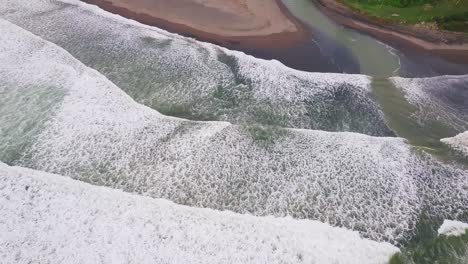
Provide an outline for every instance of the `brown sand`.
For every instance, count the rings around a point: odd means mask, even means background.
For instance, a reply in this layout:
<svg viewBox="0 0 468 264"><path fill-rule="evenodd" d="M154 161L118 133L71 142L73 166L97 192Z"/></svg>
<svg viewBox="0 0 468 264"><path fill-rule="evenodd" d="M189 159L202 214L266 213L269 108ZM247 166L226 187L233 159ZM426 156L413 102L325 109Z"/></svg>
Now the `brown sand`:
<svg viewBox="0 0 468 264"><path fill-rule="evenodd" d="M106 10L138 21L142 23L159 27L170 31L202 40L229 47L237 46L242 47L288 47L305 40L309 33L302 24L289 13L279 0L82 0L88 3L97 5Z"/></svg>
<svg viewBox="0 0 468 264"><path fill-rule="evenodd" d="M356 29L387 41L400 43L408 45L431 52L456 63L468 64L468 39L465 34L452 32L434 30L423 28L419 28L409 25L388 23L385 21L381 21L355 12L346 6L334 0L317 0L318 6L324 13L343 25Z"/></svg>

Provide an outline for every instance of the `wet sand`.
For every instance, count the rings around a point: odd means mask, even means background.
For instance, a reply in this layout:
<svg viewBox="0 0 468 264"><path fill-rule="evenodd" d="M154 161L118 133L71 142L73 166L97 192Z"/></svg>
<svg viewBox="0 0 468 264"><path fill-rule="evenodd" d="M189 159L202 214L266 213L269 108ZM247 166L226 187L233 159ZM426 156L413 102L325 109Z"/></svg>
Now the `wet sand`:
<svg viewBox="0 0 468 264"><path fill-rule="evenodd" d="M273 0L146 0L81 0L88 3L96 5L106 10L140 22L186 36L193 37L199 40L230 47L234 46L251 48L260 47L282 48L291 46L307 39L310 34L307 29L284 8L280 1Z"/></svg>
<svg viewBox="0 0 468 264"><path fill-rule="evenodd" d="M327 15L339 23L349 27L371 35L388 43L407 46L439 56L449 61L460 64L468 64L468 38L465 34L445 31L437 31L408 25L389 23L368 17L364 15L356 13L346 6L334 0L316 0L317 6Z"/></svg>
<svg viewBox="0 0 468 264"><path fill-rule="evenodd" d="M274 59L280 61L287 66L299 70L314 72L342 72L342 70L327 57L322 54L319 48L313 40L311 30L293 16L280 0L162 0L136 0L132 1L128 0L81 0L87 3L96 5L105 10L139 22L145 24L163 29L173 33L222 46L233 50L237 50L256 57L268 60ZM236 26L225 24L243 18L241 14L238 18L225 18L219 15L239 10L248 13L249 8L237 6L241 3L250 3L259 2L269 6L262 9L267 10L275 10L273 14L262 14L258 7L254 8L259 14L261 18L251 18L256 14L252 12L242 15L252 22L247 27L244 21ZM222 10L206 6L206 3L230 3L235 6L228 10ZM186 11L178 11L176 19L168 20L171 16L157 17L165 10L169 12L178 8ZM192 5L188 2L205 2L205 6L198 4L195 10L179 5ZM282 22L269 23L276 26L269 26L257 27L266 21L277 18ZM154 6L143 12L141 4ZM149 14L156 8L166 7L153 14ZM208 29L207 23L217 24ZM240 30L241 24L247 30ZM202 20L204 25L197 27L193 25L202 24ZM198 23L191 23L192 18Z"/></svg>
<svg viewBox="0 0 468 264"><path fill-rule="evenodd" d="M319 29L305 23L294 16L281 0L133 0L81 0L88 3L96 5L107 11L184 36L211 43L233 50L237 50L261 59L278 60L288 67L303 71L316 72L362 73L361 65L349 48L331 40L323 42L328 36ZM317 6L323 13L339 23L381 40L402 52L400 76L409 77L425 77L449 74L453 75L468 74L468 52L463 45L456 45L456 38L451 39L452 46L445 43L437 44L436 40L413 37L416 41L407 41L410 37L382 26L372 24L346 7L339 4L333 6L334 0L317 0ZM272 14L266 14L258 7L258 3L266 3L270 6L264 10L274 10ZM323 50L323 45L333 50L332 56ZM279 22L272 23L264 22L277 18ZM245 3L257 3L250 9ZM421 41L427 45L418 45ZM233 15L236 11L240 14ZM426 46L430 44L436 47ZM257 12L259 17L255 18Z"/></svg>
<svg viewBox="0 0 468 264"><path fill-rule="evenodd" d="M124 8L134 13L143 14L169 21L173 23L185 25L204 32L216 34L220 36L230 36L234 37L245 36L263 36L280 33L299 31L299 27L287 16L282 11L275 0L170 0L104 0L116 7Z"/></svg>

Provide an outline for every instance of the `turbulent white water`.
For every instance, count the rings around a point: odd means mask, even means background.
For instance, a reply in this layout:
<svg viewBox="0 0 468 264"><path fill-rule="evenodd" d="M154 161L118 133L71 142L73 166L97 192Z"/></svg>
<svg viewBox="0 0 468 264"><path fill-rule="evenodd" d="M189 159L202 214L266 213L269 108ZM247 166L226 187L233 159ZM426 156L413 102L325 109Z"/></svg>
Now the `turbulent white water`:
<svg viewBox="0 0 468 264"><path fill-rule="evenodd" d="M33 5L29 0L1 0L0 16L20 26L33 33L62 47L87 66L97 70L122 89L138 102L148 106L166 114L197 120L214 120L227 121L238 124L254 122L277 126L335 131L349 131L381 136L389 136L394 135L386 125L383 115L370 95L370 78L362 75L351 75L308 73L292 70L275 61L263 61L241 53L232 51L213 45L178 36L152 27L145 26L109 13L78 1L56 1L36 0Z"/></svg>
<svg viewBox="0 0 468 264"><path fill-rule="evenodd" d="M385 263L393 253L398 252L397 248L387 243L379 243L361 238L357 232L337 228L315 221L286 218L260 217L181 206L164 200L154 199L127 194L116 190L92 186L63 177L17 167L10 167L0 162L0 253L3 263L26 263L30 262L49 263L350 263Z"/></svg>
<svg viewBox="0 0 468 264"><path fill-rule="evenodd" d="M448 220L444 220L443 224L442 225L438 230L438 234L442 235L451 236L459 236L465 234L468 230L468 224L463 222Z"/></svg>
<svg viewBox="0 0 468 264"><path fill-rule="evenodd" d="M464 132L459 134L454 137L441 139L442 142L448 145L457 151L458 151L463 155L467 157L468 157L468 130Z"/></svg>
<svg viewBox="0 0 468 264"><path fill-rule="evenodd" d="M137 103L100 73L85 66L61 48L27 32L12 24L2 20L0 26L2 32L0 44L2 68L0 72L0 91L5 99L1 110L11 114L0 123L1 135L9 135L0 139L0 159L7 163L60 174L95 184L108 186L188 205L260 215L291 216L323 221L333 225L347 227L375 240L396 242L411 237L421 212L440 218L464 217L467 202L468 172L438 163L427 155L418 155L401 138L380 138L352 133L335 133L307 130L285 130L286 134L272 144L259 144L244 127L224 122L196 122L166 117L147 107ZM20 149L12 147L12 142L23 142ZM26 91L22 97L16 87ZM53 95L53 100L38 100ZM265 63L251 59L254 63Z"/></svg>
<svg viewBox="0 0 468 264"><path fill-rule="evenodd" d="M462 76L442 76L430 78L420 78L410 79L395 77L390 79L397 87L403 91L407 100L418 109L414 115L420 123L425 124L435 120L444 124L459 133L468 130L468 75Z"/></svg>

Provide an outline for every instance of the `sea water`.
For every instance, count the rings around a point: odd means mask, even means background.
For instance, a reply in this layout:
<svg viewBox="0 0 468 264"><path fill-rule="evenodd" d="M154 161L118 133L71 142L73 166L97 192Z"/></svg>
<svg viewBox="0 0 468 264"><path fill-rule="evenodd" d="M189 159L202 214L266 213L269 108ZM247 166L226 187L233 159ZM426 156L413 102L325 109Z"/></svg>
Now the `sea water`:
<svg viewBox="0 0 468 264"><path fill-rule="evenodd" d="M399 243L412 238L421 214L429 215L436 222L448 217L462 220L466 219L467 189L467 171L455 165L445 165L427 154L418 152L402 138L373 136L347 132L337 132L284 128L270 142L254 136L250 127L234 122L201 122L164 116L153 109L137 102L101 73L78 60L62 48L9 22L2 21L2 61L9 65L2 73L2 93L10 97L17 96L14 87L29 87L35 95L35 85L46 79L48 84L46 92L57 97L53 107L39 111L43 122L24 130L30 142L13 156L6 156L7 163L68 176L80 180L158 198L165 198L180 204L246 213L259 216L270 215L312 219L358 231L364 236L375 240ZM368 101L375 110L377 120L385 120L368 87L369 77L358 75L316 74L293 71L276 62L266 62L238 53L231 53L246 65L253 65L252 70L244 69L257 82L249 88L273 101L291 100L293 107L297 101L293 98L304 98L302 91L312 98L328 91L333 84L354 83L350 91L365 92L352 95L340 94L353 105ZM16 15L21 23L48 14L74 8L131 29L145 31L146 27L77 3L70 6L44 11L25 17L13 12L9 4L3 13L9 20ZM35 105L35 99L21 105L9 100L4 108L28 121L20 109L29 103ZM10 136L0 142L1 150L11 149L9 142L17 142ZM15 127L16 118L9 118L0 129ZM352 111L359 118L368 105L364 104ZM188 50L198 56L207 55L206 49ZM333 116L333 108L318 108L328 116ZM46 1L39 9L51 9ZM282 87L292 82L291 90ZM210 49L220 48L202 43ZM168 37L181 38L164 32ZM152 38L163 31L156 30ZM90 52L86 46L81 53ZM22 138L21 132L12 136ZM321 87L309 83L323 83ZM125 47L121 42L116 48ZM38 88L38 95L45 92ZM194 41L180 38L188 43ZM127 38L132 34L121 34ZM326 100L323 104L334 103Z"/></svg>

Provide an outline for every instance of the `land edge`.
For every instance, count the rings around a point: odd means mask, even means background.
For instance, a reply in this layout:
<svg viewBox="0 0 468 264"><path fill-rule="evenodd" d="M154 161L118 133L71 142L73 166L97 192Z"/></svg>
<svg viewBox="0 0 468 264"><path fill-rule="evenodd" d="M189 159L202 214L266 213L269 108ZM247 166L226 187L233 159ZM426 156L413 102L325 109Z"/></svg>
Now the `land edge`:
<svg viewBox="0 0 468 264"><path fill-rule="evenodd" d="M298 44L307 41L312 34L311 30L291 13L283 3L279 0L274 0L282 12L296 27L298 31L292 32L283 32L266 35L246 36L225 36L218 34L212 33L197 29L188 25L174 22L161 18L145 14L135 12L122 7L116 6L109 0L80 0L83 2L97 6L107 11L144 24L157 27L167 31L181 35L186 37L190 37L200 41L212 43L221 46L229 48L264 48L279 49L293 47Z"/></svg>
<svg viewBox="0 0 468 264"><path fill-rule="evenodd" d="M462 64L468 64L468 37L463 33L453 32L416 27L411 25L392 23L355 11L346 5L334 0L315 0L314 2L321 11L335 21L343 25L373 36L386 42L407 45L433 53L452 62Z"/></svg>

